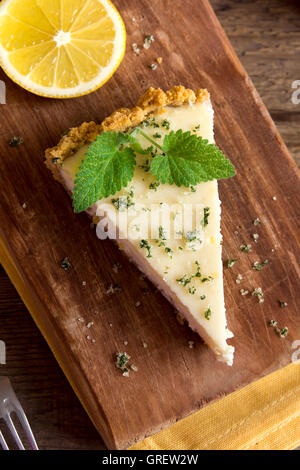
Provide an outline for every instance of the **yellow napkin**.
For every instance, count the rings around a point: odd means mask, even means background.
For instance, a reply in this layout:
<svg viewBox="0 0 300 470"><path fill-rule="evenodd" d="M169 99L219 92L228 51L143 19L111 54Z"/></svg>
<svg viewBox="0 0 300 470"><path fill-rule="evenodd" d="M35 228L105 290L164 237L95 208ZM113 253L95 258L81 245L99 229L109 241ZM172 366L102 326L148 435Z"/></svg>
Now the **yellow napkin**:
<svg viewBox="0 0 300 470"><path fill-rule="evenodd" d="M293 449L300 444L300 365L292 364L283 369L253 383L204 408L179 422L132 447L131 449L158 450L175 450L185 449L193 450L212 449L216 450L229 449L235 450L256 449L265 449L284 450Z"/></svg>
<svg viewBox="0 0 300 470"><path fill-rule="evenodd" d="M160 432L133 446L130 450L170 450L231 449L238 450L255 449L286 450L293 449L300 445L300 364L290 364L290 365L233 393L206 407ZM0 260L34 319L36 307L2 239L0 237ZM74 383L72 388L76 388Z"/></svg>

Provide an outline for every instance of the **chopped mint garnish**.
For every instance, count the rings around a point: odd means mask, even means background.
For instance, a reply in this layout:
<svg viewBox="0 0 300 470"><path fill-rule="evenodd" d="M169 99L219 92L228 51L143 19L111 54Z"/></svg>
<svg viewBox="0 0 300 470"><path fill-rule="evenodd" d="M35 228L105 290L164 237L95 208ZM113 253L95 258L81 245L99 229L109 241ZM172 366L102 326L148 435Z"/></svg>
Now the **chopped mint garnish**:
<svg viewBox="0 0 300 470"><path fill-rule="evenodd" d="M19 136L14 136L14 138L13 136L9 142L9 145L12 147L16 147L22 144L24 141L23 137Z"/></svg>
<svg viewBox="0 0 300 470"><path fill-rule="evenodd" d="M283 327L285 328L281 329L280 333L279 333L281 337L286 337L288 333L288 327Z"/></svg>
<svg viewBox="0 0 300 470"><path fill-rule="evenodd" d="M144 39L144 41L143 45L144 49L149 49L149 48L154 40L155 40L153 35L146 35Z"/></svg>
<svg viewBox="0 0 300 470"><path fill-rule="evenodd" d="M164 119L161 124L162 128L163 127L167 130L171 129L170 128L170 121L169 121L165 119Z"/></svg>
<svg viewBox="0 0 300 470"><path fill-rule="evenodd" d="M260 264L258 261L254 262L253 266L253 270L254 269L258 271L261 271L265 265L266 265L270 262L267 259L262 262Z"/></svg>
<svg viewBox="0 0 300 470"><path fill-rule="evenodd" d="M287 336L288 332L288 327L286 327L282 328L278 327L278 322L274 320L271 320L269 323L275 330L278 335L283 338L285 338Z"/></svg>
<svg viewBox="0 0 300 470"><path fill-rule="evenodd" d="M186 238L188 242L193 241L198 239L200 235L199 231L197 230L193 231L195 232L189 231L186 233Z"/></svg>
<svg viewBox="0 0 300 470"><path fill-rule="evenodd" d="M288 306L287 302L283 301L279 301L279 304L281 308L284 308Z"/></svg>
<svg viewBox="0 0 300 470"><path fill-rule="evenodd" d="M170 257L171 259L173 255L173 250L170 248L169 247L165 247L165 251Z"/></svg>
<svg viewBox="0 0 300 470"><path fill-rule="evenodd" d="M152 257L151 252L151 247L148 242L147 240L142 239L140 243L140 248L146 248L147 252L148 252L147 257L147 258L151 258Z"/></svg>
<svg viewBox="0 0 300 470"><path fill-rule="evenodd" d="M68 257L65 257L61 263L61 267L65 270L67 271L68 270L71 268L71 263L69 261Z"/></svg>
<svg viewBox="0 0 300 470"><path fill-rule="evenodd" d="M166 240L165 232L162 226L159 226L159 238L162 240Z"/></svg>
<svg viewBox="0 0 300 470"><path fill-rule="evenodd" d="M126 377L130 376L129 375L128 361L129 361L131 357L125 352L120 352L116 354L116 360L115 364L117 368L122 369L120 370L124 373L122 375ZM132 370L136 370L131 366ZM126 343L128 342L123 342Z"/></svg>
<svg viewBox="0 0 300 470"><path fill-rule="evenodd" d="M154 116L153 118L149 118L144 121L143 121L142 125L144 126L142 127L151 127L158 128L160 127L158 123L156 122Z"/></svg>
<svg viewBox="0 0 300 470"><path fill-rule="evenodd" d="M145 164L139 165L139 168L143 169L145 172L149 172L150 168L150 163L149 159L145 159L147 160L143 163Z"/></svg>
<svg viewBox="0 0 300 470"><path fill-rule="evenodd" d="M122 196L116 199L111 199L112 204L121 212L128 208L132 206L134 206L134 202L132 200L130 196Z"/></svg>
<svg viewBox="0 0 300 470"><path fill-rule="evenodd" d="M205 207L203 211L204 215L203 214L203 219L201 223L202 227L205 228L208 224L208 218L210 214L210 209L209 207Z"/></svg>
<svg viewBox="0 0 300 470"><path fill-rule="evenodd" d="M210 307L205 311L204 315L207 320L210 320L211 316L211 309Z"/></svg>
<svg viewBox="0 0 300 470"><path fill-rule="evenodd" d="M182 278L176 279L176 280L178 283L183 285L184 286L185 286L191 282L191 277L187 277L187 276L185 273Z"/></svg>
<svg viewBox="0 0 300 470"><path fill-rule="evenodd" d="M157 191L157 189L160 185L160 183L156 181L155 181L151 183L150 182L149 189L154 189L152 190Z"/></svg>
<svg viewBox="0 0 300 470"><path fill-rule="evenodd" d="M241 245L240 247L241 251L248 253L251 252L251 244L247 245L243 244L245 245Z"/></svg>
<svg viewBox="0 0 300 470"><path fill-rule="evenodd" d="M236 258L231 258L233 259L229 259L227 265L229 269L233 267L237 260Z"/></svg>
<svg viewBox="0 0 300 470"><path fill-rule="evenodd" d="M208 276L202 277L202 275L200 269L200 265L198 261L195 261L196 268L196 272L193 274L189 275L185 274L180 278L176 279L177 282L185 287L186 285L191 283L192 279L196 278L200 278L200 282L203 283L211 281L214 279L212 276ZM193 293L195 292L190 292L193 288L189 286L189 292ZM205 298L205 296L203 296L199 298L203 299Z"/></svg>
<svg viewBox="0 0 300 470"><path fill-rule="evenodd" d="M255 288L252 292L252 295L257 297L258 301L260 302L258 303L264 303L264 295L262 290L261 287L257 287L259 288Z"/></svg>
<svg viewBox="0 0 300 470"><path fill-rule="evenodd" d="M201 277L200 266L199 262L196 260L195 262L196 268L196 272L193 277Z"/></svg>
<svg viewBox="0 0 300 470"><path fill-rule="evenodd" d="M159 226L159 239L160 241L158 246L165 246L165 240L167 239L166 237L166 233L163 227L164 226ZM158 240L157 241L158 243Z"/></svg>
<svg viewBox="0 0 300 470"><path fill-rule="evenodd" d="M214 278L212 276L208 276L201 279L202 284L203 283L212 281Z"/></svg>

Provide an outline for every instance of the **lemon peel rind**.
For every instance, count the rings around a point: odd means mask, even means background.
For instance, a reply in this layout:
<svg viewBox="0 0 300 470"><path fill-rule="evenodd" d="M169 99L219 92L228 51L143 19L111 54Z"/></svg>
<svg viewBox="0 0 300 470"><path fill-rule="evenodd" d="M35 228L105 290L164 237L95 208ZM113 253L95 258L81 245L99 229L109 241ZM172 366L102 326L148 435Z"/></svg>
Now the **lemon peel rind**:
<svg viewBox="0 0 300 470"><path fill-rule="evenodd" d="M15 83L24 89L38 96L49 98L63 99L74 98L89 94L103 86L113 75L123 60L126 48L126 31L124 22L120 14L114 5L108 0L101 0L116 29L115 44L111 59L109 65L102 68L99 74L93 79L86 83L83 82L75 87L66 89L54 87L47 87L42 85L38 85L30 79L18 72L11 64L7 57L8 53L0 43L0 66L8 77ZM5 0L0 5L0 15L4 13L11 0Z"/></svg>

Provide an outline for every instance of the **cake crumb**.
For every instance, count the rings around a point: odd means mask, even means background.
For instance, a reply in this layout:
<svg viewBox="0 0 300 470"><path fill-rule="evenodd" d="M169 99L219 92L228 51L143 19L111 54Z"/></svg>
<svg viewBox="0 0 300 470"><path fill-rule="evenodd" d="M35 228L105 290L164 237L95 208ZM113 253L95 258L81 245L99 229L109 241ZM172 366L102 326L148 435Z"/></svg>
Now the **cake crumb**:
<svg viewBox="0 0 300 470"><path fill-rule="evenodd" d="M151 45L155 40L154 36L152 34L150 35L145 36L143 45L144 49L149 49Z"/></svg>
<svg viewBox="0 0 300 470"><path fill-rule="evenodd" d="M140 54L140 50L137 44L138 43L133 43L132 45L132 49L135 54L138 55Z"/></svg>

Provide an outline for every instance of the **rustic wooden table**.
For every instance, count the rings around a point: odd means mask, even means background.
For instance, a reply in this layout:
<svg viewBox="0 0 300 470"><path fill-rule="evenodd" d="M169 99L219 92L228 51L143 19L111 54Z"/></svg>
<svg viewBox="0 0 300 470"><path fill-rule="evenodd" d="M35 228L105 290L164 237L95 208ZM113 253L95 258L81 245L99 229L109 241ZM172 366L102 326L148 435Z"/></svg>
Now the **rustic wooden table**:
<svg viewBox="0 0 300 470"><path fill-rule="evenodd" d="M7 348L7 365L0 365L0 375L7 375L11 378L16 392L26 411L41 449L104 449L105 447L67 381L44 340L3 269L0 266L0 339L5 341ZM210 0L236 51L258 90L289 149L300 167L300 141L299 137L300 115L300 105L292 104L292 83L300 77L300 3L296 0Z"/></svg>

